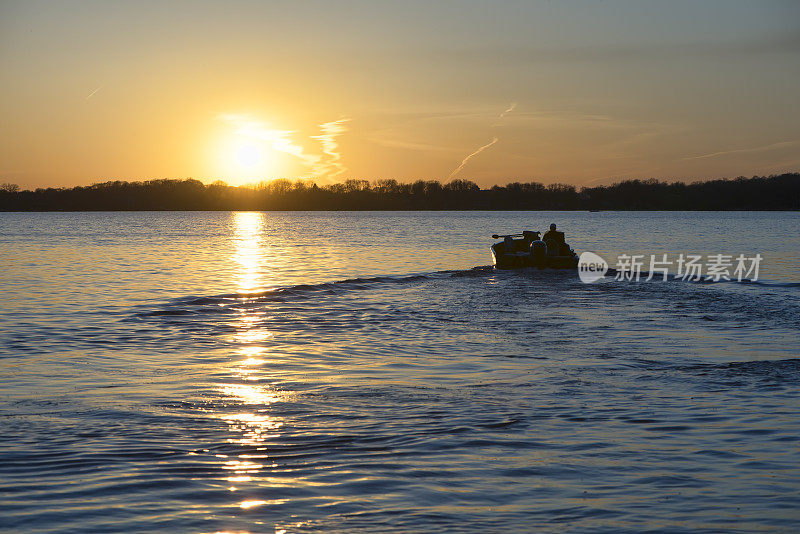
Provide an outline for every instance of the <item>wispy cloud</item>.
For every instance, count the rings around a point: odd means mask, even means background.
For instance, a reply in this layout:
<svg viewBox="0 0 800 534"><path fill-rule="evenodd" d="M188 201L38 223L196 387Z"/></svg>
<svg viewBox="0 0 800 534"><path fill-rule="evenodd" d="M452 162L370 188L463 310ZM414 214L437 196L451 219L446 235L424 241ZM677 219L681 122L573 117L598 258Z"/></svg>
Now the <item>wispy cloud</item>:
<svg viewBox="0 0 800 534"><path fill-rule="evenodd" d="M742 154L762 152L800 145L800 140L792 140L754 147L721 151L694 156L681 158L683 160L692 160L705 159L735 154Z"/></svg>
<svg viewBox="0 0 800 534"><path fill-rule="evenodd" d="M321 141L321 153L315 153L306 149L294 139L302 136L297 131L289 130L272 129L265 123L248 115L230 114L222 114L221 119L233 126L236 134L267 143L274 150L288 154L298 159L300 163L309 169L311 178L322 179L332 179L344 173L347 169L342 163L337 138L347 130L345 124L351 119L347 118L318 125L322 131L321 135L310 136L306 138Z"/></svg>
<svg viewBox="0 0 800 534"><path fill-rule="evenodd" d="M345 118L340 120L324 123L319 125L323 134L311 138L320 140L323 152L328 158L326 162L327 166L325 177L331 179L336 178L348 170L341 162L341 156L336 138L347 131L345 124L351 119Z"/></svg>
<svg viewBox="0 0 800 534"><path fill-rule="evenodd" d="M368 140L379 145L394 148L427 152L450 152L454 151L454 147L440 145L429 143L411 142L403 140L379 137L370 137Z"/></svg>
<svg viewBox="0 0 800 534"><path fill-rule="evenodd" d="M321 156L306 153L303 147L293 141L292 136L297 132L290 130L270 129L265 123L246 115L224 114L221 118L233 126L236 134L265 142L274 150L292 155L298 159L315 174L321 174L325 168L320 165Z"/></svg>

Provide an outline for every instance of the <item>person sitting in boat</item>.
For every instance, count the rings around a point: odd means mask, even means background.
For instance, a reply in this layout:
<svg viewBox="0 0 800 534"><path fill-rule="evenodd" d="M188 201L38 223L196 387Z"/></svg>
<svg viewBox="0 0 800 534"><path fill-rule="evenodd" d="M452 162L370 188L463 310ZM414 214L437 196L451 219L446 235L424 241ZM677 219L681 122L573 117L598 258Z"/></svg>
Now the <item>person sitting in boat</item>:
<svg viewBox="0 0 800 534"><path fill-rule="evenodd" d="M543 235L543 241L553 240L560 241L564 241L564 233L556 230L557 227L555 223L551 223L548 231Z"/></svg>
<svg viewBox="0 0 800 534"><path fill-rule="evenodd" d="M556 224L552 223L549 230L544 235L542 239L547 245L548 256L560 255L563 252L560 250L566 246L564 232L558 231L556 229Z"/></svg>

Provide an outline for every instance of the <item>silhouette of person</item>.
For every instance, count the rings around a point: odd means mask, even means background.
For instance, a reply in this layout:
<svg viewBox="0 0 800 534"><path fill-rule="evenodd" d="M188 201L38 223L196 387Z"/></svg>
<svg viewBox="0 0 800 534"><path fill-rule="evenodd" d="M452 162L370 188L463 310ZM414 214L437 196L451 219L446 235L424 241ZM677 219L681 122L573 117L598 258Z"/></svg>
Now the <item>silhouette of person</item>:
<svg viewBox="0 0 800 534"><path fill-rule="evenodd" d="M547 254L553 256L565 254L569 247L566 245L565 240L564 232L558 231L556 229L556 224L552 223L550 226L550 230L545 233L542 240L547 244Z"/></svg>
<svg viewBox="0 0 800 534"><path fill-rule="evenodd" d="M563 233L556 230L556 223L551 223L548 231L543 235L543 241L553 240L560 241L563 237Z"/></svg>

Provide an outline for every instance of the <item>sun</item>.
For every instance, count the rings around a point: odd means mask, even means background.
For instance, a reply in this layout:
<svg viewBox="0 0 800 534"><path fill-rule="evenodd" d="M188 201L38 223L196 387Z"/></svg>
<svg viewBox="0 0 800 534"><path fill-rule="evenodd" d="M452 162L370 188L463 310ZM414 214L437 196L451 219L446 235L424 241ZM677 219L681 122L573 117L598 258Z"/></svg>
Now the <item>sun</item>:
<svg viewBox="0 0 800 534"><path fill-rule="evenodd" d="M261 164L264 155L262 149L257 144L251 143L240 143L235 149L235 162L244 169L255 169Z"/></svg>
<svg viewBox="0 0 800 534"><path fill-rule="evenodd" d="M293 131L274 129L268 124L245 115L226 114L220 117L224 125L219 125L213 137L209 138L208 152L214 176L232 185L251 185L274 179L291 171L293 159L305 157L302 147L293 144L289 136Z"/></svg>
<svg viewBox="0 0 800 534"><path fill-rule="evenodd" d="M272 179L278 171L277 167L280 162L276 160L275 152L267 142L235 134L229 134L216 141L216 149L212 151L213 157L213 167L215 176L232 185L240 185Z"/></svg>

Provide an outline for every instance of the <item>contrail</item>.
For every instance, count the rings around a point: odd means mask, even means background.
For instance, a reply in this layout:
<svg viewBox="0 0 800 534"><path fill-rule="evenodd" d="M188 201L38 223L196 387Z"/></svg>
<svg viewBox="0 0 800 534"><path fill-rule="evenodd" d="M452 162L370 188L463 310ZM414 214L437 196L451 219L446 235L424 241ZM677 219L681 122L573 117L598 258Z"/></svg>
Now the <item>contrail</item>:
<svg viewBox="0 0 800 534"><path fill-rule="evenodd" d="M491 146L498 142L498 138L496 135L490 142L480 147L472 153L465 157L457 168L451 172L448 178L451 178L462 169L469 160ZM504 111L500 113L492 127L495 127L499 125L504 116L511 112L516 108L517 104L516 102L512 102Z"/></svg>
<svg viewBox="0 0 800 534"><path fill-rule="evenodd" d="M88 99L95 95L101 88L102 90L103 85L100 85L93 91L88 95L85 97L85 101L88 101Z"/></svg>
<svg viewBox="0 0 800 534"><path fill-rule="evenodd" d="M512 111L516 108L517 104L516 102L512 102L507 109L502 112L498 117L498 121L504 117L504 116Z"/></svg>
<svg viewBox="0 0 800 534"><path fill-rule="evenodd" d="M459 166L455 170L451 172L448 178L451 178L462 169L469 160L480 153L484 150L490 147L498 141L498 137L494 137L490 142L482 146L464 158Z"/></svg>
<svg viewBox="0 0 800 534"><path fill-rule="evenodd" d="M775 143L768 145L754 147L741 149L736 149L711 153L690 157L681 158L681 160L685 160L706 159L731 154L746 153L767 151L790 146L800 143L800 141L796 140L794 141L787 141Z"/></svg>

